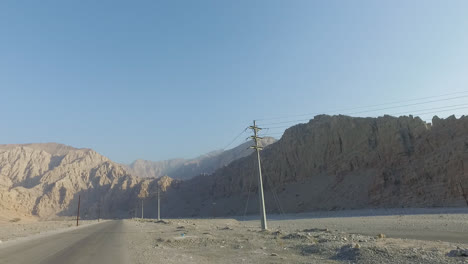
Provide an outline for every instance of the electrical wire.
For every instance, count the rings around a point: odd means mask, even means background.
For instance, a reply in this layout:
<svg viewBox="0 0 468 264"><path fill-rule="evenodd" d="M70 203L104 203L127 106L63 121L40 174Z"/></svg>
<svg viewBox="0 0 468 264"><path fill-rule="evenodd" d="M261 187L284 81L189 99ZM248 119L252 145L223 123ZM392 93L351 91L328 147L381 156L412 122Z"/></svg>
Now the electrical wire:
<svg viewBox="0 0 468 264"><path fill-rule="evenodd" d="M322 112L293 115L278 117L270 118L266 118L256 119L257 121L276 120L291 118L296 117L314 116L320 114L328 113L345 112L352 110L363 109L368 108L379 107L387 105L398 104L428 99L437 98L451 95L460 94L464 94L468 93L468 91L461 91L463 92L448 93L448 94L433 96L425 97L414 99L393 102L389 103L385 103L367 106L362 106L358 107L348 108L333 110ZM391 109L417 105L443 101L454 100L468 97L468 95L463 95L465 96L460 96L428 101L402 105L388 107L361 111L349 113L350 114L364 113L368 112L372 112ZM289 120L291 121L278 122L263 124L265 125L280 124L286 122L293 122L296 120Z"/></svg>

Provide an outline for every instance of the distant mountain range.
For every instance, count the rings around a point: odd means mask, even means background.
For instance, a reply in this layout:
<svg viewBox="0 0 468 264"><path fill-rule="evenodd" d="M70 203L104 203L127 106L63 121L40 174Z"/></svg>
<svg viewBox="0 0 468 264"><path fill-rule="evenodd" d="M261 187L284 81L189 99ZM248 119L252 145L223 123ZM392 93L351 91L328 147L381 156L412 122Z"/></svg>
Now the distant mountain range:
<svg viewBox="0 0 468 264"><path fill-rule="evenodd" d="M0 145L0 215L4 218L8 218L35 215L45 219L76 214L79 195L81 200L81 210L83 218L96 217L99 211L103 217L126 217L133 216L140 204L140 198L155 196L158 184L164 192L166 188L179 183L164 175L169 175L179 179L185 179L205 173L211 173L218 168L226 165L238 158L243 157L251 153L252 149L247 149L252 142L248 142L235 148L224 151L215 151L191 160L175 160L159 162L141 161L136 161L129 167L116 163L90 149L79 149L56 143L32 144L16 144ZM276 140L272 138L266 138L260 143L265 146Z"/></svg>
<svg viewBox="0 0 468 264"><path fill-rule="evenodd" d="M267 137L262 144L267 146L261 153L262 166L267 212L280 212L293 213L317 210L332 210L358 208L468 206L468 159L468 117L439 119L435 116L430 124L414 116L364 118L320 115L304 124L298 124L287 129L279 141ZM148 209L146 216L154 217L156 213L156 191L161 185L162 213L163 217L196 216L218 216L252 214L258 213L257 187L258 167L257 158L248 147L253 143L249 142L229 150L212 152L191 160L173 160L160 162L136 161L127 167L116 163L90 149L79 149L55 143L39 144L0 145L0 220L15 217L34 215L44 218L75 215L80 196L82 218L96 218L100 207L102 217L131 217L138 213L142 198Z"/></svg>
<svg viewBox="0 0 468 264"><path fill-rule="evenodd" d="M163 176L167 176L176 179L186 180L202 174L210 174L218 169L223 167L238 159L249 155L254 151L248 147L254 145L251 140L232 149L226 150L216 150L193 159L174 159L162 161L157 161L137 160L126 166L129 172L137 176L146 178L151 177L155 178ZM277 141L275 138L269 137L265 137L259 141L261 146L265 147Z"/></svg>

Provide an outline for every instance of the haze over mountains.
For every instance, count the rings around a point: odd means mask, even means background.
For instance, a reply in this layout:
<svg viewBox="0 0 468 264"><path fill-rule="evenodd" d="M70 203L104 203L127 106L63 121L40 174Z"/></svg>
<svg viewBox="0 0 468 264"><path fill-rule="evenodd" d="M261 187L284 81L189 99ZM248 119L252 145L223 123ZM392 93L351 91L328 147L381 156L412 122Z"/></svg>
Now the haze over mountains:
<svg viewBox="0 0 468 264"><path fill-rule="evenodd" d="M248 148L254 144L251 140L232 149L226 150L216 150L193 159L174 159L162 161L157 161L137 160L127 166L128 169L131 173L140 177L155 177L168 176L172 178L185 180L201 174L210 174L222 167L227 165L233 161L247 156L251 154L254 149ZM259 141L259 144L264 147L276 142L276 139L269 137L265 137Z"/></svg>
<svg viewBox="0 0 468 264"><path fill-rule="evenodd" d="M261 153L267 211L293 213L314 210L332 210L348 208L466 206L468 198L468 170L465 164L468 160L468 117L440 119L435 116L431 125L414 116L367 118L320 115L305 124L299 124L287 129L282 138L276 142L270 137L263 144L270 144ZM168 217L241 215L245 213L257 213L257 158L248 147L251 141L230 150L214 152L191 160L174 160L162 162L135 161L129 168L112 161L90 149L79 149L55 143L42 144L0 145L0 211L2 215L15 216L37 215L42 218L76 214L77 197L81 195L82 217L96 218L100 206L103 217L133 217L140 203L140 198L145 198L146 208L156 208L156 190L162 185L162 214ZM147 210L147 216L154 217L156 210Z"/></svg>

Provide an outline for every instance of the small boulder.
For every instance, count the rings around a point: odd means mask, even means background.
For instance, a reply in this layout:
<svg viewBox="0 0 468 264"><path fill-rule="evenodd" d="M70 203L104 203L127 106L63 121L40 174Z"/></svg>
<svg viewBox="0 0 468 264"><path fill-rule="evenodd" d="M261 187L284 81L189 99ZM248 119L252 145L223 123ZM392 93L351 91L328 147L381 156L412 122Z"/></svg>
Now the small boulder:
<svg viewBox="0 0 468 264"><path fill-rule="evenodd" d="M455 257L468 257L468 249L463 249L459 247L456 248L458 249L452 250L448 253L448 256Z"/></svg>

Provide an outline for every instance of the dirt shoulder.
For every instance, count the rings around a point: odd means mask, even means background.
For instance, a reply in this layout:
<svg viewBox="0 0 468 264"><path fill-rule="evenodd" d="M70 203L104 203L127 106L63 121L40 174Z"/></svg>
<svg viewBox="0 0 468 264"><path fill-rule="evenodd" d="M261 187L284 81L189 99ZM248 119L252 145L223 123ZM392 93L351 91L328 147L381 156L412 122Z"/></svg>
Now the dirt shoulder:
<svg viewBox="0 0 468 264"><path fill-rule="evenodd" d="M48 233L54 231L65 230L76 227L76 220L68 219L62 219L64 220L46 221L33 221L29 220L9 221L4 221L0 222L0 240L3 243L8 241L22 239L27 237L31 237L38 234L43 234ZM80 220L80 226L88 225L97 222L97 220Z"/></svg>

